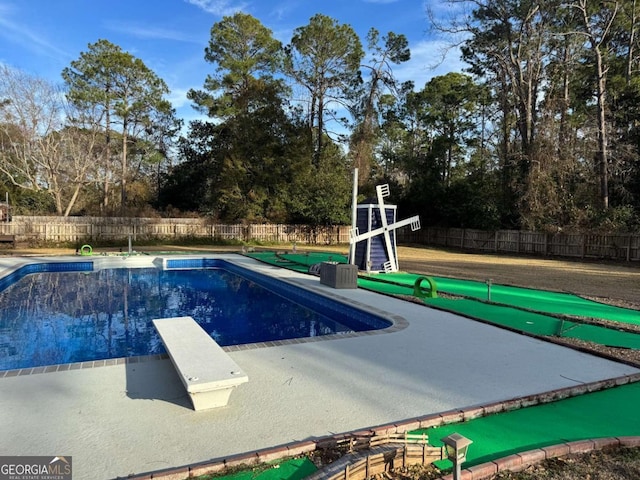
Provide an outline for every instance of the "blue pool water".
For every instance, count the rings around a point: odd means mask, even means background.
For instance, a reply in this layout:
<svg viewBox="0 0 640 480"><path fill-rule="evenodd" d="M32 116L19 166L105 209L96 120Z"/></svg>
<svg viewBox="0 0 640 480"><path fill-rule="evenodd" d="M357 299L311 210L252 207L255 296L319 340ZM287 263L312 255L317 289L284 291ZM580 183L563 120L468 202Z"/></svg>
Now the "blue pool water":
<svg viewBox="0 0 640 480"><path fill-rule="evenodd" d="M0 370L163 353L164 349L151 319L190 315L222 346L298 338L383 328L391 325L388 321L346 305L337 303L302 289L238 267L223 261L209 261L206 269L162 270L157 268L92 270L91 262L77 262L75 268L82 271L55 271L59 269L74 269L67 264L42 264L38 267L31 266L0 282L0 324ZM183 268L196 265L174 263L174 267Z"/></svg>

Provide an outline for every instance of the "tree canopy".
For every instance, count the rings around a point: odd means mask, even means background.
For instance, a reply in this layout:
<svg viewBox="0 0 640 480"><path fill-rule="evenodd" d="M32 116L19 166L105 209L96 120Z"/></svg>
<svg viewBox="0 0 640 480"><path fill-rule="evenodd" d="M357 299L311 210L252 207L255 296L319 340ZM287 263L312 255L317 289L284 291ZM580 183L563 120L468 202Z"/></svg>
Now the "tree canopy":
<svg viewBox="0 0 640 480"><path fill-rule="evenodd" d="M347 104L351 91L360 81L359 66L364 53L359 38L351 27L321 14L311 17L309 24L295 30L290 44L287 48L286 70L296 83L304 88L308 96L308 123L314 142L316 166L322 156L327 124L326 116L333 113L332 106Z"/></svg>
<svg viewBox="0 0 640 480"><path fill-rule="evenodd" d="M127 204L127 184L133 177L129 153L131 141L143 140L146 134L149 138L154 130L163 130L169 134L176 131L172 123L176 123L172 106L164 97L169 91L166 83L152 71L139 59L106 40L101 40L89 45L87 51L81 53L80 57L63 70L62 75L67 87L67 98L76 108L84 113L84 118L91 118L93 122L101 124L105 132L105 143L102 178L103 188L103 207L107 207L109 186L118 176L120 185L120 202L121 212L125 211ZM116 125L120 140L120 167L119 175L113 168L111 133Z"/></svg>
<svg viewBox="0 0 640 480"><path fill-rule="evenodd" d="M63 71L64 89L7 67L0 69L0 181L27 211L52 212L63 215L100 212L108 214L155 209L159 213L190 212L227 222L298 222L316 226L348 223L352 171L358 167L360 193L370 194L378 183L392 183L393 199L406 215L421 214L421 224L492 229L640 231L640 97L639 14L635 0L550 0L447 0L452 15L443 23L430 14L431 27L459 47L466 70L434 77L423 85L399 81L394 71L411 57L411 46L402 32L379 32L374 26L362 40L351 26L319 13L294 30L288 42L282 42L257 19L245 13L233 14L213 23L203 57L211 68L200 89L189 90L188 97L203 116L182 130L167 99L168 85L139 59L104 39L93 43Z"/></svg>

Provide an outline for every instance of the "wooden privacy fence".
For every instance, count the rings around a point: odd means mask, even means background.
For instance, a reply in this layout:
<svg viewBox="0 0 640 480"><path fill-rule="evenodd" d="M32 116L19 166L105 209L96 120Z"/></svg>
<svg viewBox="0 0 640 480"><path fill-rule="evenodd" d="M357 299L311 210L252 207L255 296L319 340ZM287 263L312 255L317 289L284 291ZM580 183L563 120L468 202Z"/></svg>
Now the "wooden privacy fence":
<svg viewBox="0 0 640 480"><path fill-rule="evenodd" d="M398 242L457 248L472 251L491 253L526 254L549 256L605 259L625 261L640 261L640 234L569 234L559 233L553 234L511 230L488 231L454 228L435 228L431 227L412 232L408 229L403 229L398 232Z"/></svg>
<svg viewBox="0 0 640 480"><path fill-rule="evenodd" d="M156 218L15 216L11 222L0 222L0 236L9 235L14 236L17 242L36 244L45 242L56 243L127 242L130 236L133 241L197 239L260 242L314 244L349 244L349 226L313 227L304 225L268 224L217 224L201 218ZM606 259L624 261L640 261L640 234L555 234L510 230L486 231L470 229L429 227L413 232L407 227L396 231L398 243L410 243L490 253L526 254L547 256Z"/></svg>
<svg viewBox="0 0 640 480"><path fill-rule="evenodd" d="M11 222L0 223L0 235L14 235L17 242L24 242L34 244L45 242L57 243L126 242L131 235L132 241L154 240L176 240L194 238L213 240L231 240L248 242L252 241L265 242L323 244L349 243L349 227L343 226L313 228L303 225L263 224L215 224L205 219L191 218L171 218L167 219L151 218L85 217L54 217L14 216Z"/></svg>

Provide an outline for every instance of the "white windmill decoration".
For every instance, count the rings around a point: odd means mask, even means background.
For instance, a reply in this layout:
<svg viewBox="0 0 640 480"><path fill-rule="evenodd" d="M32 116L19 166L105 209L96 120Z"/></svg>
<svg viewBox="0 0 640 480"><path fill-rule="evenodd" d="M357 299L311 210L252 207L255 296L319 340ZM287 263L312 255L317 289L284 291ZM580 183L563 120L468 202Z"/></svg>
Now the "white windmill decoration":
<svg viewBox="0 0 640 480"><path fill-rule="evenodd" d="M396 211L395 205L385 205L384 200L390 193L388 184L376 186L377 204L356 205L357 191L357 169L354 176L354 190L352 216L352 227L350 233L350 242L349 263L358 265L360 269L370 271L383 271L387 273L398 271L397 251L395 237L395 230L410 224L412 232L420 229L420 220L418 215L404 220L396 221L395 215ZM375 265L372 264L372 255L376 256Z"/></svg>

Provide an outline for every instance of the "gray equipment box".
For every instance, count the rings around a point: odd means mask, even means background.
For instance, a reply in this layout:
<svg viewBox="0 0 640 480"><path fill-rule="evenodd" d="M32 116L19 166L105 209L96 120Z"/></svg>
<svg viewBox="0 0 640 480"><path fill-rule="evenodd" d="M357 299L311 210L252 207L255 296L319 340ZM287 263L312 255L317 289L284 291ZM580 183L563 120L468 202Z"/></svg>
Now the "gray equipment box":
<svg viewBox="0 0 640 480"><path fill-rule="evenodd" d="M320 270L320 282L325 285L338 289L357 289L358 268L356 265L350 264L345 264L334 262L322 262Z"/></svg>

